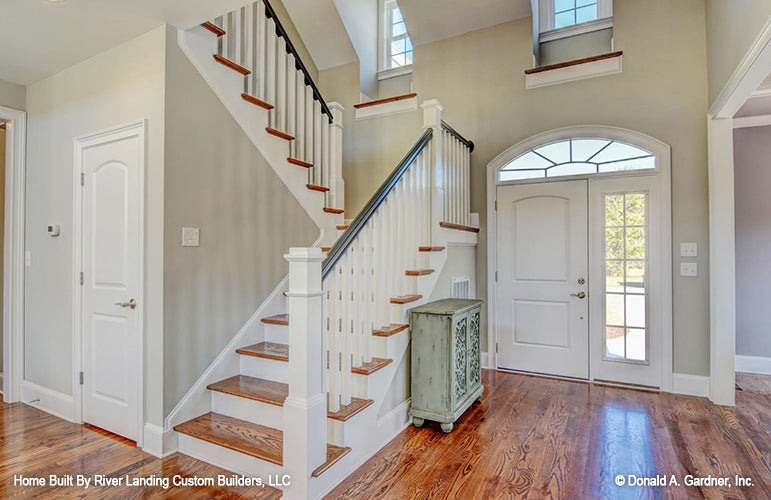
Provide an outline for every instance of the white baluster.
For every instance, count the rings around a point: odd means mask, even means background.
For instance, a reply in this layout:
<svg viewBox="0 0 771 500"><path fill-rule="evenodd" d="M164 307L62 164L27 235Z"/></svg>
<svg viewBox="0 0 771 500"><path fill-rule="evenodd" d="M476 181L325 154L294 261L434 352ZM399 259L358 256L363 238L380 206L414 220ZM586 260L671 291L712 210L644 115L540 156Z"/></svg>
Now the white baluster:
<svg viewBox="0 0 771 500"><path fill-rule="evenodd" d="M277 38L275 35L275 23L273 19L268 19L267 24L267 28L268 32L267 36L266 59L266 101L276 107L277 102L276 97L276 74L277 70L276 53ZM269 112L269 126L276 129L276 111L275 108Z"/></svg>
<svg viewBox="0 0 771 500"><path fill-rule="evenodd" d="M321 180L320 185L330 188L333 183L330 179L329 175L330 171L330 151L329 142L330 128L326 116L322 114L322 118L320 126L321 132L321 159L319 168ZM328 194L326 194L328 206L331 206L337 209L337 206L330 203Z"/></svg>
<svg viewBox="0 0 771 500"><path fill-rule="evenodd" d="M463 156L464 160L464 194L465 198L464 211L464 225L470 225L470 149L464 146L464 152Z"/></svg>
<svg viewBox="0 0 771 500"><path fill-rule="evenodd" d="M287 81L286 118L287 122L285 132L294 137L296 136L297 92L297 72L295 68L295 57L291 54L287 54ZM296 141L290 141L290 157L296 157Z"/></svg>
<svg viewBox="0 0 771 500"><path fill-rule="evenodd" d="M397 220L396 231L394 236L397 241L397 262L394 271L397 277L397 295L402 296L406 295L405 282L404 235L405 223L407 219L407 214L405 208L405 181L403 176L397 184L395 203L397 210Z"/></svg>
<svg viewBox="0 0 771 500"><path fill-rule="evenodd" d="M230 41L232 37L231 14L229 13L222 16L222 27L225 32L220 38L222 45L222 56L228 59L231 57L230 46Z"/></svg>
<svg viewBox="0 0 771 500"><path fill-rule="evenodd" d="M234 32L233 30L234 56L233 61L243 66L243 58L242 60L243 52L243 14L242 9L238 9L233 12L233 24Z"/></svg>
<svg viewBox="0 0 771 500"><path fill-rule="evenodd" d="M328 401L330 392L331 394L329 371L327 364L330 353L330 332L331 328L330 321L330 285L333 280L327 279L322 281L322 289L323 293L322 298L323 317L322 332L322 387L327 395Z"/></svg>
<svg viewBox="0 0 771 500"><path fill-rule="evenodd" d="M373 273L372 259L374 250L372 238L374 233L374 216L365 228L363 248L364 246L363 258L364 262L363 291L364 300L362 337L362 353L363 361L368 363L372 361L371 349L372 335L374 326L373 321L373 296L374 294L372 285Z"/></svg>
<svg viewBox="0 0 771 500"><path fill-rule="evenodd" d="M321 141L322 137L321 133L322 117L320 101L314 100L313 129L313 160L314 166L313 170L314 178L314 184L319 185L323 185L321 177L322 162L321 157Z"/></svg>
<svg viewBox="0 0 771 500"><path fill-rule="evenodd" d="M352 258L351 261L351 280L350 303L350 308L352 339L351 352L352 356L352 366L361 366L361 323L361 256L362 252L361 245L361 232L358 237L352 242L350 250Z"/></svg>
<svg viewBox="0 0 771 500"><path fill-rule="evenodd" d="M329 387L328 402L330 411L335 412L339 411L340 399L340 387L341 381L339 368L340 352L340 301L341 271L342 267L339 261L327 279L330 284L330 318L329 341L329 358L328 362L329 382Z"/></svg>
<svg viewBox="0 0 771 500"><path fill-rule="evenodd" d="M253 74L254 79L253 88L254 96L264 101L266 100L265 93L265 78L266 72L265 68L267 49L267 40L268 36L267 29L267 20L265 14L265 7L262 0L254 3L255 9L255 36L256 44L254 53L255 63Z"/></svg>
<svg viewBox="0 0 771 500"><path fill-rule="evenodd" d="M277 79L276 88L276 102L274 103L276 107L276 128L281 131L286 131L286 97L287 92L286 65L286 40L282 37L278 37L276 60L277 58L277 66L276 75Z"/></svg>
<svg viewBox="0 0 771 500"><path fill-rule="evenodd" d="M341 259L342 263L342 280L341 291L342 300L341 315L342 319L341 346L341 405L350 405L351 389L351 313L350 309L351 277L351 252L350 248Z"/></svg>
<svg viewBox="0 0 771 500"><path fill-rule="evenodd" d="M254 34L254 8L253 4L249 4L244 7L244 35L245 39L244 44L244 56L245 66L252 70L252 74L246 77L246 84L245 93L252 95L254 95L254 71L255 73L254 48L255 41Z"/></svg>
<svg viewBox="0 0 771 500"><path fill-rule="evenodd" d="M297 70L296 89L296 106L297 110L296 115L296 131L294 135L295 139L295 147L294 158L299 159L304 159L305 135L305 112L306 108L305 101L306 96L305 92L304 75L300 70Z"/></svg>
<svg viewBox="0 0 771 500"><path fill-rule="evenodd" d="M310 86L304 85L305 101L305 120L304 124L305 128L305 136L303 156L303 160L311 164L314 162L313 155L314 137L313 132L314 118L313 120L314 102L313 94Z"/></svg>

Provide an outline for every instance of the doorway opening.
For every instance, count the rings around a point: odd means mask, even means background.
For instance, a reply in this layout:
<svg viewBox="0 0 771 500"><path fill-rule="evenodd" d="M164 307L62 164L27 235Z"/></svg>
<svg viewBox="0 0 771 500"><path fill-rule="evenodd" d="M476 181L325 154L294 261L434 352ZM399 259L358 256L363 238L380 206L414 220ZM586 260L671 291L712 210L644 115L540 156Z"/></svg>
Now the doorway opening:
<svg viewBox="0 0 771 500"><path fill-rule="evenodd" d="M669 146L645 135L622 129L595 126L558 129L527 139L504 152L488 166L488 177L489 347L492 368L532 372L562 377L602 381L670 391L672 384L672 327L670 159Z"/></svg>

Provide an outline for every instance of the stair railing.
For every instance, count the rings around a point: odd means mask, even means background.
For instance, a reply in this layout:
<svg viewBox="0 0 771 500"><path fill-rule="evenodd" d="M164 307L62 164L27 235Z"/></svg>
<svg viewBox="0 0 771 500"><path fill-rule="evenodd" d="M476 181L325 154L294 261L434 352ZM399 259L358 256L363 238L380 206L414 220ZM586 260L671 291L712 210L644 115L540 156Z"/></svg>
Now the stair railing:
<svg viewBox="0 0 771 500"><path fill-rule="evenodd" d="M226 33L218 38L218 54L250 71L244 78L244 95L253 97L269 105L269 127L294 138L290 144L290 157L313 166L308 168L308 184L329 188L326 194L326 206L334 208L343 207L341 146L342 140L342 106L336 103L327 104L268 0L259 0L213 19L211 23L223 29Z"/></svg>

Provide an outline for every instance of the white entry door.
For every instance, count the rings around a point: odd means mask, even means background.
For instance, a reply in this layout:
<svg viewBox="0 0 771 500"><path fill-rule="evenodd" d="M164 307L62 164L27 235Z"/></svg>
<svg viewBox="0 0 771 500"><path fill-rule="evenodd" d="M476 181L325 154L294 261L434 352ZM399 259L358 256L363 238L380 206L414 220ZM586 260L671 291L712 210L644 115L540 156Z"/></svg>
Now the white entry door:
<svg viewBox="0 0 771 500"><path fill-rule="evenodd" d="M588 347L588 249L587 180L563 182L502 186L497 187L498 212L497 217L497 264L498 274L497 289L498 367L584 379L589 378Z"/></svg>
<svg viewBox="0 0 771 500"><path fill-rule="evenodd" d="M124 132L103 135L78 149L83 174L82 199L82 362L83 377L82 404L83 421L133 440L139 438L138 398L140 393L139 351L141 330L140 278L141 268L141 216L140 179L142 156L142 134Z"/></svg>

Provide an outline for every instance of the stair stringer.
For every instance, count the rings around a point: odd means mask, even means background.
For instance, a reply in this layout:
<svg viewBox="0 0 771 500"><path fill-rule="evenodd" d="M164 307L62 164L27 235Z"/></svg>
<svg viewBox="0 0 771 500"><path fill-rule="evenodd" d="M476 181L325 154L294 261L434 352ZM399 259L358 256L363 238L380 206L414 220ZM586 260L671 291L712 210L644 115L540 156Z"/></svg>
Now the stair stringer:
<svg viewBox="0 0 771 500"><path fill-rule="evenodd" d="M267 110L246 102L240 97L244 91L243 76L215 61L212 55L217 53L217 40L210 32L199 26L186 30L178 30L178 45L202 77L286 186L318 227L334 230L336 225L343 223L343 215L323 212L325 197L324 193L307 189L307 169L289 164L286 159L291 155L288 141L269 134L265 130L269 125ZM341 193L344 187L339 178L337 188Z"/></svg>

